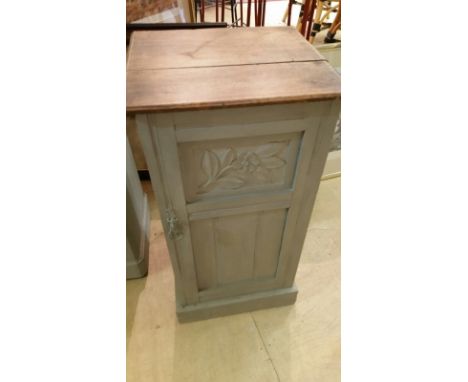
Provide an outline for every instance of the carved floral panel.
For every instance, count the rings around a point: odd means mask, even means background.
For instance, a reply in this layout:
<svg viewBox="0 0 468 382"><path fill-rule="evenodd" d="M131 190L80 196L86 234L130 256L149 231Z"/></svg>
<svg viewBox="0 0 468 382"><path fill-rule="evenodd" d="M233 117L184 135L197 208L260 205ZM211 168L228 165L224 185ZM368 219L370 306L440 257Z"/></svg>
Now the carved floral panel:
<svg viewBox="0 0 468 382"><path fill-rule="evenodd" d="M246 138L229 138L180 143L178 147L180 163L186 201L190 203L200 200L222 196L238 196L247 193L289 189L292 185L302 136L301 131L292 133L274 134L263 136L254 136Z"/></svg>
<svg viewBox="0 0 468 382"><path fill-rule="evenodd" d="M217 190L234 190L249 186L275 184L281 182L284 178L284 173L287 161L286 158L289 141L271 142L253 147L237 147L215 148L205 149L202 154L200 166L203 179L198 185L197 193L201 194Z"/></svg>

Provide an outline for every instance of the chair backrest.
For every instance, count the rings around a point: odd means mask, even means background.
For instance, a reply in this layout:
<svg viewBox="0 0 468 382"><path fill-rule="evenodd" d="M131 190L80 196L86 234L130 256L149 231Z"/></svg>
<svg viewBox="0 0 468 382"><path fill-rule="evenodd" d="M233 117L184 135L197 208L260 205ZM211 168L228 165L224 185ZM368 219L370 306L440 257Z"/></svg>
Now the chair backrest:
<svg viewBox="0 0 468 382"><path fill-rule="evenodd" d="M231 18L231 22L230 26L235 27L250 27L252 22L252 26L264 26L265 22L265 13L267 0L214 0L215 18L216 22L225 22L225 13L226 7L230 7ZM208 2L205 4L205 0L197 0L195 3L197 15L199 8L200 20L202 22L206 21L205 12ZM246 3L247 7L244 18L244 4ZM212 2L209 3L213 6Z"/></svg>

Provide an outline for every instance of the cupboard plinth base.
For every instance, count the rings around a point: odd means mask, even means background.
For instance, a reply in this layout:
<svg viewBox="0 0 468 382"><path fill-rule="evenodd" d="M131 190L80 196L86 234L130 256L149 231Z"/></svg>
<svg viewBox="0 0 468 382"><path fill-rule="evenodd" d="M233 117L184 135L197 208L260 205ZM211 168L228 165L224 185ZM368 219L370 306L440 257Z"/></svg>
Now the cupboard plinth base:
<svg viewBox="0 0 468 382"><path fill-rule="evenodd" d="M257 293L219 300L204 302L194 305L188 305L184 307L177 305L177 314L178 320L182 323L219 317L234 314L294 304L296 301L298 290L295 284L292 287Z"/></svg>

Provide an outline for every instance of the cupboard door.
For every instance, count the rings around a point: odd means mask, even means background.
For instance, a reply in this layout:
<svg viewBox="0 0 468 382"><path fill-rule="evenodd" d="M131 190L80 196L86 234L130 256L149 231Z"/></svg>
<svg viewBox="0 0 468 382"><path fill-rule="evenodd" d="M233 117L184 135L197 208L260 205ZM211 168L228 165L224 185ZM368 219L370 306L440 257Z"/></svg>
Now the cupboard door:
<svg viewBox="0 0 468 382"><path fill-rule="evenodd" d="M148 163L160 205L161 214L175 275L179 304L184 305L292 286L307 226L332 132L338 103L320 102L307 105L284 105L272 107L156 114L140 118L143 138L150 141L145 143L145 154L154 159Z"/></svg>
<svg viewBox="0 0 468 382"><path fill-rule="evenodd" d="M277 128L269 130L268 124L262 124L261 130L252 129L253 136L236 137L237 126L226 130L228 138L219 137L219 127L205 128L201 137L194 134L178 143L177 149L186 208L189 223L199 300L205 301L277 288L281 286L282 280L278 272L285 250L285 239L288 225L294 224L294 216L290 214L301 170L305 169L312 150L317 128L308 124L309 120L296 121L294 132L281 132ZM289 129L286 122L283 130Z"/></svg>

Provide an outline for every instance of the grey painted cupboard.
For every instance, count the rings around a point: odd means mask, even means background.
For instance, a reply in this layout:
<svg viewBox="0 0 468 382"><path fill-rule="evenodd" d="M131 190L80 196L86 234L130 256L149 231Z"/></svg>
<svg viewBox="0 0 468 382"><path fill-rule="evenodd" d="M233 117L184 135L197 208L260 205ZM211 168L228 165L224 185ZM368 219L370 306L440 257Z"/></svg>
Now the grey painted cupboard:
<svg viewBox="0 0 468 382"><path fill-rule="evenodd" d="M175 277L176 307L179 320L185 321L293 303L297 294L294 279L321 175L340 108L340 78L325 59L292 28L236 28L183 31L135 32L132 37L127 68L127 113L135 113L141 142L161 211L164 229Z"/></svg>

